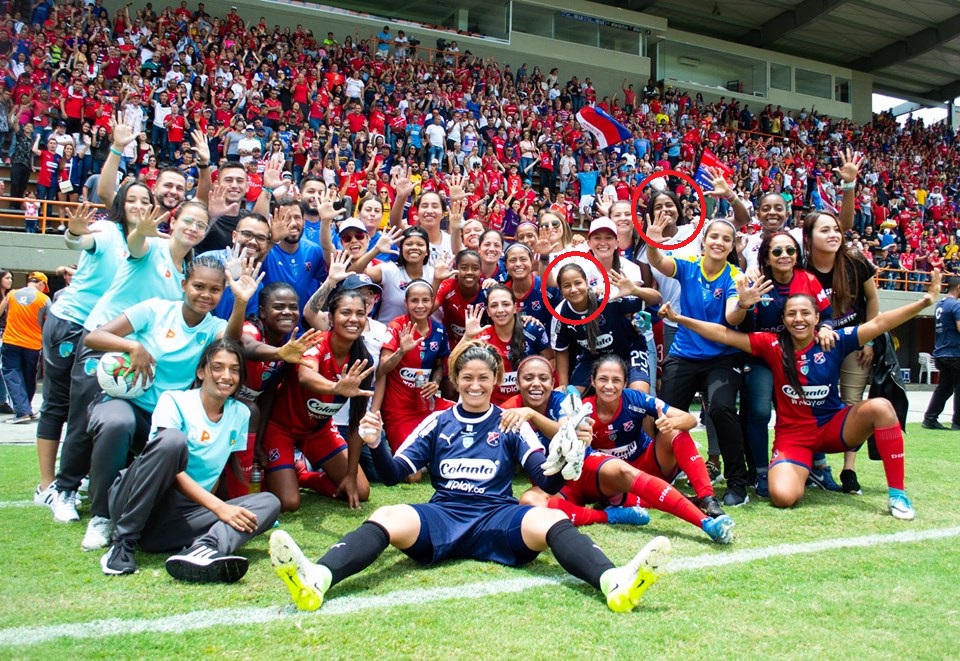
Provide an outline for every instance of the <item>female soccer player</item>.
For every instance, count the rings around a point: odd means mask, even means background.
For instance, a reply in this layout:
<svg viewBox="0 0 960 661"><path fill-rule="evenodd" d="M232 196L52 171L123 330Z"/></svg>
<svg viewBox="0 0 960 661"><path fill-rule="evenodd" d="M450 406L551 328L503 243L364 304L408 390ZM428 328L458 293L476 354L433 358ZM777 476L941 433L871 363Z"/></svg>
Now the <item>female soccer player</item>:
<svg viewBox="0 0 960 661"><path fill-rule="evenodd" d="M553 318L547 306L547 300L555 310L561 299L558 288L547 287L545 295L540 277L534 270L534 255L531 249L525 244L518 242L507 248L505 252L505 266L509 278L505 284L513 293L521 314L535 318L546 328L551 328Z"/></svg>
<svg viewBox="0 0 960 661"><path fill-rule="evenodd" d="M746 490L747 476L744 458L743 435L736 407L736 396L741 384L743 359L735 350L723 345L710 342L682 327L678 332L663 366L661 397L683 411L688 409L695 394L699 391L705 394L708 404L708 413L716 428L728 487L723 499L724 506L745 505L749 500ZM688 314L707 321L724 322L732 327L742 323L747 313L772 286L768 283L754 284L738 293L736 282L743 275L727 258L735 255L735 228L728 220L716 219L706 224L703 236L704 254L699 258L681 259L665 255L651 242L646 248L650 266L681 285L680 295L681 309ZM647 235L654 242L663 243L665 229L671 221L671 215L662 209L648 224Z"/></svg>
<svg viewBox="0 0 960 661"><path fill-rule="evenodd" d="M478 251L481 258L481 269L483 281L492 283L505 283L509 276L505 269L503 260L504 256L504 238L501 232L491 229L484 232L481 236Z"/></svg>
<svg viewBox="0 0 960 661"><path fill-rule="evenodd" d="M96 404L90 412L88 431L93 440L90 464L90 509L92 517L81 545L84 550L94 550L108 545L113 524L109 516L108 491L119 473L129 463L129 455L141 452L148 437L150 417L163 391L187 388L193 381L199 356L208 343L225 335L237 341L240 337L247 302L256 290L259 281L253 277L254 268L247 262L239 279L229 278L229 285L235 296L234 310L228 322L212 315L228 279L221 262L213 256L195 259L187 265L181 302L153 298L134 305L115 319L90 332L84 343L93 350L104 352L115 351L128 353L137 383L152 377L153 385L137 397L130 399L106 399Z"/></svg>
<svg viewBox="0 0 960 661"><path fill-rule="evenodd" d="M420 227L411 227L404 230L397 244L400 254L396 262L386 262L365 266L365 257L356 260L351 267L353 271L366 273L374 282L381 285L383 289L383 296L377 318L385 324L406 313L405 291L409 284L415 280L423 280L435 286L450 275L449 270L445 263L440 263L441 271L438 277L433 266L427 265L430 258L427 233Z"/></svg>
<svg viewBox="0 0 960 661"><path fill-rule="evenodd" d="M611 289L617 288L616 298L612 294L602 314L588 322L574 325L554 319L552 329L553 346L556 356L559 385L564 388L570 383L583 392L589 383L592 363L598 356L613 352L629 363L629 387L649 392L649 373L645 341L636 331L628 317L642 309L643 301L638 295L641 289L636 283L614 271L610 273ZM576 264L566 264L560 268L557 279L564 300L556 311L564 319L581 320L591 317L600 305L600 300L589 286L585 270Z"/></svg>
<svg viewBox="0 0 960 661"><path fill-rule="evenodd" d="M487 290L485 312L490 325L481 327L484 310L477 306L471 306L467 308L465 339L478 339L495 348L503 359L505 373L503 379L494 392L492 399L495 404L502 405L505 400L518 394L516 367L525 356L542 355L549 360L553 360L554 352L550 345L548 333L542 324L534 320L523 322L512 293L507 287L498 284Z"/></svg>
<svg viewBox="0 0 960 661"><path fill-rule="evenodd" d="M773 370L777 412L772 459L768 475L771 500L776 507L790 507L801 499L815 452L844 452L856 449L873 434L882 461L888 486L888 509L895 518L909 520L915 519L915 511L904 490L904 448L902 432L893 405L885 398L872 398L847 407L838 394L841 365L846 357L869 341L909 320L936 300L940 291L941 273L934 270L927 294L918 301L878 315L866 323L843 328L839 334L838 346L832 351L824 351L815 342L816 327L820 320L816 301L807 294L794 294L787 299L783 315L785 327L781 333L740 333L726 327L679 315L668 306L660 312L711 341L725 344L764 359Z"/></svg>
<svg viewBox="0 0 960 661"><path fill-rule="evenodd" d="M370 519L345 537L316 563L309 562L285 530L271 535L270 550L273 565L300 610L317 610L328 588L369 566L391 544L422 564L431 564L450 558L469 558L515 566L526 564L549 546L562 568L603 591L609 608L620 613L635 609L643 593L657 580L669 557L671 543L664 537L655 538L628 563L618 569L588 537L577 531L561 511L518 504L511 491L516 464L522 464L535 483L555 493L563 478L543 476L543 448L528 425L523 424L518 431L500 431L500 410L489 401L504 369L498 352L480 342L466 341L459 344L451 358L451 375L461 394L461 402L452 409L431 415L408 439L393 458L380 439L381 418L373 412L364 417L364 439L373 450L378 469L387 484L394 484L428 465L435 492L428 504L387 506L377 510Z"/></svg>
<svg viewBox="0 0 960 661"><path fill-rule="evenodd" d="M465 249L459 252L455 259L455 276L442 281L436 291L434 310L438 310L448 337L451 351L463 337L466 321L466 311L469 306L482 304L485 299L485 292L481 286L481 256L473 250Z"/></svg>
<svg viewBox="0 0 960 661"><path fill-rule="evenodd" d="M223 471L245 447L250 411L233 397L243 382L243 354L238 342L224 338L208 344L199 358L193 390L166 390L159 398L151 420L150 438L141 453L110 491L109 508L115 527L111 548L101 557L101 569L107 576L137 573L135 554L137 546L150 553L183 549L166 560L165 566L170 576L183 581L234 583L244 576L249 565L246 558L232 555L243 544L273 526L281 509L278 499L271 493L257 493L224 502L212 493Z"/></svg>
<svg viewBox="0 0 960 661"><path fill-rule="evenodd" d="M268 460L265 467L267 488L279 497L283 511L296 511L300 505L300 492L294 465L294 451L298 447L312 465L322 469L330 481L330 488L323 493L331 497L341 494L354 510L369 497L369 484L359 469L360 442L357 433L359 422L366 410L373 367L361 337L365 327L366 309L362 295L355 290L338 292L330 302L331 330L324 333L319 343L305 353L294 374L291 370L279 384L275 401L262 443ZM331 418L349 402L350 415L347 441L343 439Z"/></svg>
<svg viewBox="0 0 960 661"><path fill-rule="evenodd" d="M413 430L434 410L448 408L451 403L439 397L439 387L450 351L446 332L441 324L429 316L433 301L433 289L424 281L413 281L406 289L407 314L394 319L388 326L388 338L382 347L372 410L382 412L388 442L392 448L398 448Z"/></svg>

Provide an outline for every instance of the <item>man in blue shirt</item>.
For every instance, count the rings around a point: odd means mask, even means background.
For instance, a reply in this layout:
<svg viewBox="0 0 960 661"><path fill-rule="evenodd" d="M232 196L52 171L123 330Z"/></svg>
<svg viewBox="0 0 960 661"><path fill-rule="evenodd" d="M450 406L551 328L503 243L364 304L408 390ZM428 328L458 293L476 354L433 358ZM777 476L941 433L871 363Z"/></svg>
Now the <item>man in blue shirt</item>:
<svg viewBox="0 0 960 661"><path fill-rule="evenodd" d="M933 354L939 373L939 382L930 400L922 422L922 428L941 430L948 429L937 420L949 398L953 395L954 409L951 430L960 430L960 299L960 276L952 276L947 281L948 288L945 296L936 306L934 315L935 325L935 344Z"/></svg>

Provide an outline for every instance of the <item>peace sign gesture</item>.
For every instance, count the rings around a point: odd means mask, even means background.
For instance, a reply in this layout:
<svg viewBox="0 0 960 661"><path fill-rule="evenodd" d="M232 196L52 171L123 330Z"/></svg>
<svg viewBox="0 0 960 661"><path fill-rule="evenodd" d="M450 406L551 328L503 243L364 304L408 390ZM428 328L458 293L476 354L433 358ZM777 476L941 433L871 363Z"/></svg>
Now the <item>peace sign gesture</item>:
<svg viewBox="0 0 960 661"><path fill-rule="evenodd" d="M99 230L90 227L94 220L95 209L88 203L85 202L78 207L70 208L67 209L68 220L67 225L67 231L74 236L78 237L99 232Z"/></svg>
<svg viewBox="0 0 960 661"><path fill-rule="evenodd" d="M370 397L374 395L373 391L361 389L361 384L374 370L373 366L367 367L368 360L359 360L350 365L345 365L339 379L334 386L333 391L334 395L336 395L348 398L360 396L365 397Z"/></svg>

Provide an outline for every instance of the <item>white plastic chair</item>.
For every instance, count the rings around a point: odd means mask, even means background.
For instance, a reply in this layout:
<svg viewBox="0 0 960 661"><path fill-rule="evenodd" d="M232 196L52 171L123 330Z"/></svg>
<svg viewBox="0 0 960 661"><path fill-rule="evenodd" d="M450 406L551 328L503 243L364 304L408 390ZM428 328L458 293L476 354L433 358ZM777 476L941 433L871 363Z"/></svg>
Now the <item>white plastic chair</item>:
<svg viewBox="0 0 960 661"><path fill-rule="evenodd" d="M931 384L932 373L938 373L939 371L935 364L935 360L930 353L920 352L918 356L919 363L918 378L918 383L922 383L925 370L926 372L926 383Z"/></svg>

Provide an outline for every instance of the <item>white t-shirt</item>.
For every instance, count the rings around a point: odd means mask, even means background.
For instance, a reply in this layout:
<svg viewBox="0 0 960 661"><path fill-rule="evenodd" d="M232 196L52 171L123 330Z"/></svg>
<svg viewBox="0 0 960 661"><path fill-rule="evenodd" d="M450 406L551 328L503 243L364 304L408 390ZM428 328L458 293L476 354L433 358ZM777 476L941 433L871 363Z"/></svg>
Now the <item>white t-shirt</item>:
<svg viewBox="0 0 960 661"><path fill-rule="evenodd" d="M660 291L663 303L669 302L674 310L681 314L680 303L681 286L678 280L663 274L655 268L651 267L651 271ZM696 236L690 243L677 249L669 250L661 250L662 255L680 259L692 256L699 257L702 253L702 236ZM667 245L679 244L695 233L698 224L693 223L678 227L678 234L667 239ZM637 254L636 261L649 265L646 245L642 245ZM665 320L666 324L676 327L675 323Z"/></svg>
<svg viewBox="0 0 960 661"><path fill-rule="evenodd" d="M414 279L395 263L391 262L380 263L381 271L381 285L383 292L377 319L386 324L407 313L405 301L405 291L410 282ZM423 267L423 279L432 284L434 276L434 268L429 265Z"/></svg>
<svg viewBox="0 0 960 661"><path fill-rule="evenodd" d="M758 258L759 248L763 238L762 232L749 236L746 246L742 254L746 261L746 266L748 269L753 268L758 268ZM802 228L793 228L788 231L799 244L802 252L803 242L803 235ZM802 257L798 254L798 264Z"/></svg>

